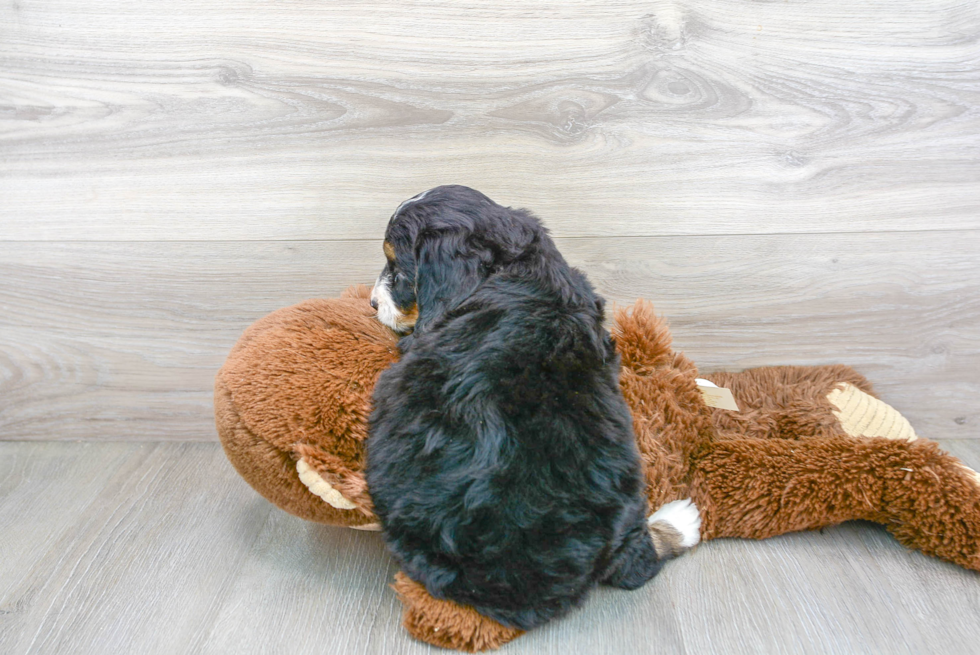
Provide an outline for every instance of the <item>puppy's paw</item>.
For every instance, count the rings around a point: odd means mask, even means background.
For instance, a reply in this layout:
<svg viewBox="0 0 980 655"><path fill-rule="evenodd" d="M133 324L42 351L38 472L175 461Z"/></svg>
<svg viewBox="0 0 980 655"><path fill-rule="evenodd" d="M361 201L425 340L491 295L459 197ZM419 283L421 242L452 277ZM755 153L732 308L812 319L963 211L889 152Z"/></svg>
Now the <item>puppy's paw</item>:
<svg viewBox="0 0 980 655"><path fill-rule="evenodd" d="M657 552L663 557L673 557L695 546L700 540L701 517L698 508L691 499L684 499L668 503L660 508L648 518L648 524Z"/></svg>

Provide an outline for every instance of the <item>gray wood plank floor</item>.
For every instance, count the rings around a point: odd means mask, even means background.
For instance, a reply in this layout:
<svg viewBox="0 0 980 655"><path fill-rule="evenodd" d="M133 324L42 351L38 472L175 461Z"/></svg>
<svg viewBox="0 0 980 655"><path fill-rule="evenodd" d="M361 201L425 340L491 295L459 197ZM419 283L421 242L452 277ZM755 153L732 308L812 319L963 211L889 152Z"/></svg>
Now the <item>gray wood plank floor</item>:
<svg viewBox="0 0 980 655"><path fill-rule="evenodd" d="M0 648L6 655L70 653L78 655L200 653L354 654L443 652L410 640L400 627L400 606L389 586L395 569L378 535L305 523L267 504L238 477L216 443L63 443L7 442L0 444ZM797 533L762 541L722 540L706 543L668 566L651 582L634 593L600 588L580 610L507 646L504 652L545 654L700 653L976 653L979 647L980 591L977 574L904 549L876 524L849 523L819 532ZM980 440L959 440L942 444L969 464L980 469Z"/></svg>

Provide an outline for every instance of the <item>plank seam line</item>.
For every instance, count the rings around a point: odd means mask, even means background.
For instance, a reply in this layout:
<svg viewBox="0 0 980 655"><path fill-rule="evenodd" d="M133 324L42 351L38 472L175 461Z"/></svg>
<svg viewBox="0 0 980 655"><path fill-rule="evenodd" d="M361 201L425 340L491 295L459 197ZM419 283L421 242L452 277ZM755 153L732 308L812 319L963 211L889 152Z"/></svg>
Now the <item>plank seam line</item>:
<svg viewBox="0 0 980 655"><path fill-rule="evenodd" d="M602 235L584 235L552 236L557 240L661 239L676 238L720 238L786 236L872 235L925 234L980 233L980 227L974 228L928 229L895 230L777 232L715 233L640 234ZM0 239L0 244L105 244L109 243L128 244L151 244L171 243L176 244L263 243L368 243L380 241L382 236L376 238L308 239L134 239Z"/></svg>

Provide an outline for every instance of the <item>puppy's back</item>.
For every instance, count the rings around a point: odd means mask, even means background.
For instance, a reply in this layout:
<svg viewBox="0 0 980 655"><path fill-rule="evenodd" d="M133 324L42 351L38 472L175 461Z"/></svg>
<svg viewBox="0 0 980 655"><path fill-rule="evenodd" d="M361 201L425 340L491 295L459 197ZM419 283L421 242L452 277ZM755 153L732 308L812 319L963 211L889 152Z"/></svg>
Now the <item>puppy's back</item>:
<svg viewBox="0 0 980 655"><path fill-rule="evenodd" d="M580 603L591 586L607 578L621 586L636 586L655 574L660 565L646 527L640 463L632 433L630 414L618 386L618 359L609 336L601 327L601 304L582 275L573 272L579 284L572 301L517 276L502 275L488 281L450 317L416 339L409 353L378 380L368 448L368 482L389 546L410 577L424 584L435 597L452 599L508 625L530 629Z"/></svg>

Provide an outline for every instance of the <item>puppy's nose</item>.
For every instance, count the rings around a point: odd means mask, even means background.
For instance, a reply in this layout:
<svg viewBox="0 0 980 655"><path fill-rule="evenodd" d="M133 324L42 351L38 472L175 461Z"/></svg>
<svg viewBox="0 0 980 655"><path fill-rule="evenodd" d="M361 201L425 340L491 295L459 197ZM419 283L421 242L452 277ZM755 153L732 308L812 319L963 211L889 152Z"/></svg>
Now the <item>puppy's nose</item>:
<svg viewBox="0 0 980 655"><path fill-rule="evenodd" d="M378 301L372 296L370 300L370 304L373 309L377 310L378 308Z"/></svg>

